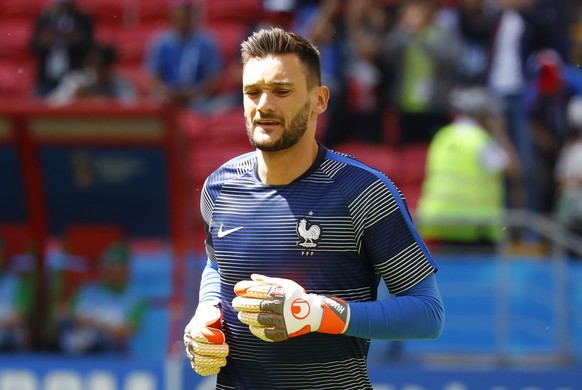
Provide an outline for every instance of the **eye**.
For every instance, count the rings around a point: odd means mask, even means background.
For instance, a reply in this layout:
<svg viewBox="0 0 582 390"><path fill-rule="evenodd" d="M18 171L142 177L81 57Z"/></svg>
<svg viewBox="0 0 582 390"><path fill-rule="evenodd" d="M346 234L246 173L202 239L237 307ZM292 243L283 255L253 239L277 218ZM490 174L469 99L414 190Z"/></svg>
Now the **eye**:
<svg viewBox="0 0 582 390"><path fill-rule="evenodd" d="M260 92L257 90L247 90L243 92L245 93L244 94L250 97L254 97L258 96Z"/></svg>
<svg viewBox="0 0 582 390"><path fill-rule="evenodd" d="M287 89L279 89L274 92L279 96L286 96L290 94L291 92L291 90Z"/></svg>

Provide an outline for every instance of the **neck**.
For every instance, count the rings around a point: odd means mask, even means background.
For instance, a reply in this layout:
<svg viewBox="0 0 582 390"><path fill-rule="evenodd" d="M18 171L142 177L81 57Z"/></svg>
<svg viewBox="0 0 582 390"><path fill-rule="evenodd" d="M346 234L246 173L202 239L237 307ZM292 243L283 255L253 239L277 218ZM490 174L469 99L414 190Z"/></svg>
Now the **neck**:
<svg viewBox="0 0 582 390"><path fill-rule="evenodd" d="M258 151L258 174L261 181L266 184L271 185L286 185L291 183L307 171L313 164L317 157L318 149L318 144L313 138L303 139L290 148L281 151L273 152L268 152Z"/></svg>

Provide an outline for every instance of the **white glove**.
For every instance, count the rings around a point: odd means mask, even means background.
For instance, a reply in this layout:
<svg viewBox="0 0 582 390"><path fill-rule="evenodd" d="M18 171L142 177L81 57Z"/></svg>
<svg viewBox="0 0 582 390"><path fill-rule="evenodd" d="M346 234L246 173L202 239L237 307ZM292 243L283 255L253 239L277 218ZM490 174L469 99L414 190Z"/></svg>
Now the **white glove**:
<svg viewBox="0 0 582 390"><path fill-rule="evenodd" d="M226 357L229 352L229 348L225 341L225 335L221 330L222 312L217 306L218 303L200 303L194 315L184 330L184 342L186 349L186 353L191 363L192 369L199 374L204 376L217 374L222 367L226 365Z"/></svg>
<svg viewBox="0 0 582 390"><path fill-rule="evenodd" d="M344 301L338 298L306 293L302 286L291 280L280 278L273 278L253 273L250 280L241 281L236 284L234 290L237 295L232 302L233 308L239 311L238 316L239 320L249 326L251 332L260 339L271 342L284 340L311 332L316 332L332 334L343 334L348 327L350 315L349 305Z"/></svg>

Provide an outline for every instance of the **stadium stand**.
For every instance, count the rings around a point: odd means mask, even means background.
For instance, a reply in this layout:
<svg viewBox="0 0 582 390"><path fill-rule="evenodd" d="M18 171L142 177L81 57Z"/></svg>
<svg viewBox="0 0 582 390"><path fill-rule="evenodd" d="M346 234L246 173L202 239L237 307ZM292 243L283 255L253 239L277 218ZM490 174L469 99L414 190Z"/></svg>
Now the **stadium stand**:
<svg viewBox="0 0 582 390"><path fill-rule="evenodd" d="M53 188L42 204L57 205L63 210L58 225L48 214L45 228L57 238L68 237L74 250L94 258L105 243L128 229L142 229L159 215L186 216L187 222L175 224L164 221L157 225L163 235L186 229L188 237L177 245L188 249L187 265L181 268L175 262L174 242L136 238L132 243L136 256L132 285L148 297L149 307L143 327L132 344L132 352L142 358L153 358L161 367L169 356L181 360L182 346L180 340L185 312L191 310L196 301L197 280L203 264L203 232L198 209L203 181L210 172L230 158L250 150L240 109L205 115L189 111L172 112L172 119L163 112L141 107L141 103L126 112L116 107L99 106L53 110L41 109L42 115L31 122L38 136L52 127L74 136L80 125L96 128L93 122L110 117L127 119L122 127L132 120L147 129L154 122L172 128L179 136L174 151L181 156L147 152L168 142L164 137L131 145L130 158L139 157L161 164L151 171L155 180L128 195L137 199L136 206L144 207L143 198L155 200L137 216L142 218L126 227L116 224L101 231L106 221L95 220L101 213L97 210L86 210L92 216L91 224L78 225L64 219L68 209L81 210L77 203L69 205L60 198L67 187ZM510 357L563 355L564 340L570 342L567 353L579 358L582 354L581 317L580 313L582 268L577 262L560 270L551 255L541 259L478 258L473 256L456 257L439 257L439 281L447 307L447 326L441 338L433 342L408 342L404 344L404 359L425 355L430 362L447 362L450 356L491 358L494 363L503 363ZM0 98L3 102L23 99L23 105L15 109L17 121L0 115L0 168L5 171L14 165L12 144L6 149L2 131L16 123L21 131L26 126L29 107L35 69L27 47L32 22L48 0L0 0ZM145 46L153 33L166 25L167 0L79 0L80 5L95 16L97 40L116 44L120 54L119 70L133 81L143 98L147 98L147 80L142 68ZM387 112L384 119L386 144L376 145L349 143L338 145L336 149L377 167L388 175L405 195L412 213L419 198L428 144L397 148L398 126L394 112ZM216 36L225 60L238 67L238 42L263 13L260 0L200 0L204 7L206 27ZM39 231L26 218L33 212L38 223L39 206L27 210L16 203L5 205L0 204L0 234L8 235L12 252L20 252ZM113 372L125 364L129 373L143 362L127 359L86 363L81 360L50 362L42 356L26 356L19 370L33 368L40 384L48 366L57 373L65 368L91 379L91 374L85 366L97 371L102 367ZM51 162L51 180L62 176L60 168L70 163L63 151L76 145L79 139L43 144L23 137L18 145L28 145L38 158L25 169L29 173L43 162ZM169 182L180 182L175 188L187 199L180 199L185 210L172 208L165 197L156 198L147 189L165 189ZM116 137L113 141L100 139L89 151L99 158L103 149L124 153L128 144ZM168 173L158 167L175 157L183 171ZM222 91L240 91L236 80L225 74ZM28 200L11 186L3 187L3 197ZM194 378L187 363L184 369L171 377ZM97 129L105 134L114 135L112 121ZM0 377L12 372L6 360L1 360ZM419 377L434 378L434 371L419 369ZM0 171L0 184L15 181ZM61 116L73 116L73 124L58 121ZM40 188L48 181L45 177L27 192ZM157 374L163 370L147 366L143 369ZM376 355L376 362L385 365L385 356ZM168 386L160 381L160 388L172 390L177 386ZM57 120L47 127L41 124L47 119ZM132 199L120 199L124 205L131 205ZM98 206L114 204L110 199ZM560 301L567 304L567 310L559 305ZM568 291L556 290L561 284Z"/></svg>

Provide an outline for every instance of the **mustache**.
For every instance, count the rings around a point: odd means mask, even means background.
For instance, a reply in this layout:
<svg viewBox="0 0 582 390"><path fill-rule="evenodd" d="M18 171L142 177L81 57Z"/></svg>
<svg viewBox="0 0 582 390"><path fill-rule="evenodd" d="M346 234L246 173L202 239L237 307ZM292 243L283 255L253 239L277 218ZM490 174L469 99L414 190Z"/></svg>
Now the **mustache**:
<svg viewBox="0 0 582 390"><path fill-rule="evenodd" d="M252 122L255 126L259 121L274 121L278 122L282 124L284 122L282 118L278 116L274 115L261 115L261 116L253 118Z"/></svg>

